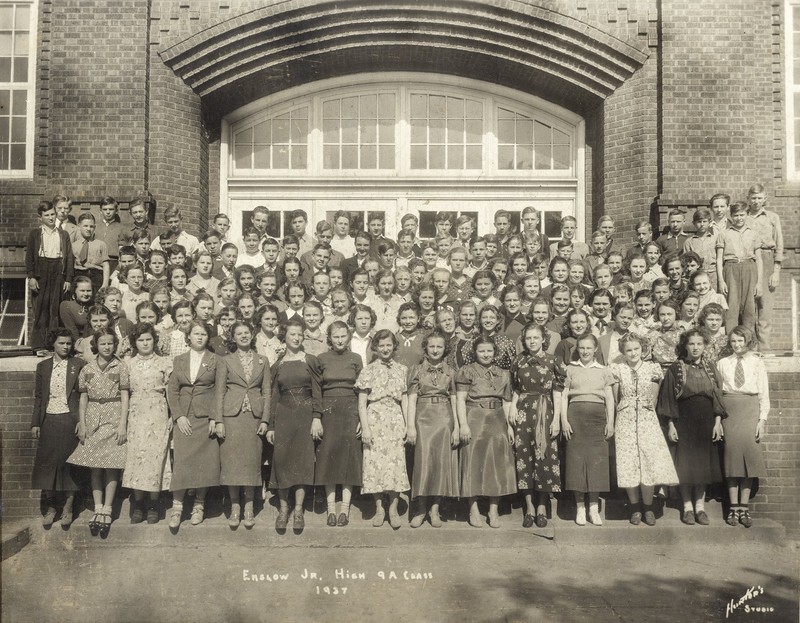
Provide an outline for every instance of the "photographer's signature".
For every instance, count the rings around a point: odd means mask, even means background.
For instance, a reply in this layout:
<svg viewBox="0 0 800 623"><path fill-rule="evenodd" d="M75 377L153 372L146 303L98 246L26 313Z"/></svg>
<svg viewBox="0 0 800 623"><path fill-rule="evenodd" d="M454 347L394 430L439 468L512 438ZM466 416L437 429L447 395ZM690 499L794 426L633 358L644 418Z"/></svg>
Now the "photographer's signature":
<svg viewBox="0 0 800 623"><path fill-rule="evenodd" d="M774 608L770 606L752 605L749 602L760 596L765 594L765 589L761 586L752 586L737 600L731 599L726 606L726 619L733 615L734 612L741 608L742 611L748 613L767 613L774 612Z"/></svg>

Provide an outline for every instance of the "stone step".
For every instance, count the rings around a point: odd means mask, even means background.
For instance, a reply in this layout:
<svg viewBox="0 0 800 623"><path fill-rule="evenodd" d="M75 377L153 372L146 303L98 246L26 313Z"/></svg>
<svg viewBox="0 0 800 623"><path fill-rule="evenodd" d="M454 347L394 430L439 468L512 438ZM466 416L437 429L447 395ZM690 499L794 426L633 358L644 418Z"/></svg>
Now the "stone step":
<svg viewBox="0 0 800 623"><path fill-rule="evenodd" d="M613 498L600 506L604 512L604 526L576 526L574 504L570 499L552 500L548 523L545 528L522 529L523 512L517 500L504 499L501 505L501 527L475 529L467 523L466 501L450 500L442 505L443 528L434 529L427 522L415 530L408 525L408 499L403 495L400 506L403 526L395 531L386 523L380 529L371 526L374 507L371 496L357 496L351 509L349 526L341 528L327 528L324 496L318 495L306 503L305 528L300 534L294 533L290 517L289 530L279 535L274 528L278 501L273 495L263 505L256 503L256 526L248 531L241 524L235 531L228 527L229 503L214 492L208 500L206 519L199 527L189 524L190 502L184 505L184 520L177 534L173 535L167 527L168 510L162 509L159 524L129 524L130 504L127 498L119 500L115 508L113 524L106 539L91 536L87 525L93 514L88 508L82 509L71 528L65 532L58 523L46 532L36 520L31 520L30 538L33 542L65 547L88 546L104 542L109 545L147 547L216 547L233 541L253 547L274 547L377 548L398 546L409 547L508 547L531 546L538 542L553 541L566 544L609 544L667 545L677 540L695 540L699 543L734 544L740 542L765 542L784 544L786 536L784 527L773 521L755 517L753 528L731 527L724 522L723 506L713 499L705 504L712 524L708 526L686 526L681 523L679 505L657 506L657 527L629 524L626 503ZM481 512L486 513L486 503L481 501Z"/></svg>

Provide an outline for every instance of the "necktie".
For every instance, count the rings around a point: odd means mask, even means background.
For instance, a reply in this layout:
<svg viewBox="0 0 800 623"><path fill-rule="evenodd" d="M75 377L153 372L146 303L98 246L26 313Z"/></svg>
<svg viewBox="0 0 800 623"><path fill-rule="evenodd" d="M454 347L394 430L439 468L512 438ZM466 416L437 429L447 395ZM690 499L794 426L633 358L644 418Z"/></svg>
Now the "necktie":
<svg viewBox="0 0 800 623"><path fill-rule="evenodd" d="M737 362L735 370L734 381L735 387L739 388L743 386L745 381L744 368L743 369L742 357L737 357Z"/></svg>
<svg viewBox="0 0 800 623"><path fill-rule="evenodd" d="M84 243L81 248L78 254L78 261L81 265L85 265L88 259L88 241L84 240Z"/></svg>

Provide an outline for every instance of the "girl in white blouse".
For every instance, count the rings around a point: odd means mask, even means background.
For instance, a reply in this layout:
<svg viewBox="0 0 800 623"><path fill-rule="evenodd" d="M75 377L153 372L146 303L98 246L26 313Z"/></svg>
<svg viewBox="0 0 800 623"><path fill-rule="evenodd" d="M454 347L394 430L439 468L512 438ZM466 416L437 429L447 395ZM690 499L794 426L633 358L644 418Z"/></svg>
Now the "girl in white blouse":
<svg viewBox="0 0 800 623"><path fill-rule="evenodd" d="M734 527L737 522L748 528L752 526L748 505L754 478L766 476L766 470L760 444L766 433L766 423L770 407L768 381L766 370L762 358L753 351L754 337L751 330L743 326L736 326L729 336L729 344L733 354L718 361L717 368L722 383L723 395L722 404L728 416L724 426L725 439L724 468L730 499L730 509L725 521Z"/></svg>

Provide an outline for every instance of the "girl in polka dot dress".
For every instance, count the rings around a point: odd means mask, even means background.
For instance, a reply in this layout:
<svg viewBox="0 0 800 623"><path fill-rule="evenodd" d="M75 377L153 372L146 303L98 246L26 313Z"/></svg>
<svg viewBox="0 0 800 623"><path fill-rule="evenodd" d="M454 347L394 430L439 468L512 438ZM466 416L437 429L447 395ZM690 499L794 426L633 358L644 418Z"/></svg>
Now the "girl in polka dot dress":
<svg viewBox="0 0 800 623"><path fill-rule="evenodd" d="M111 329L101 329L92 337L92 351L98 355L82 369L79 378L79 389L80 393L78 435L80 444L67 461L71 464L89 467L91 471L91 484L95 510L90 526L91 534L104 536L110 528L113 502L121 472L125 468L127 451L127 424L129 389L129 370L127 365L114 355L119 342L116 335Z"/></svg>

